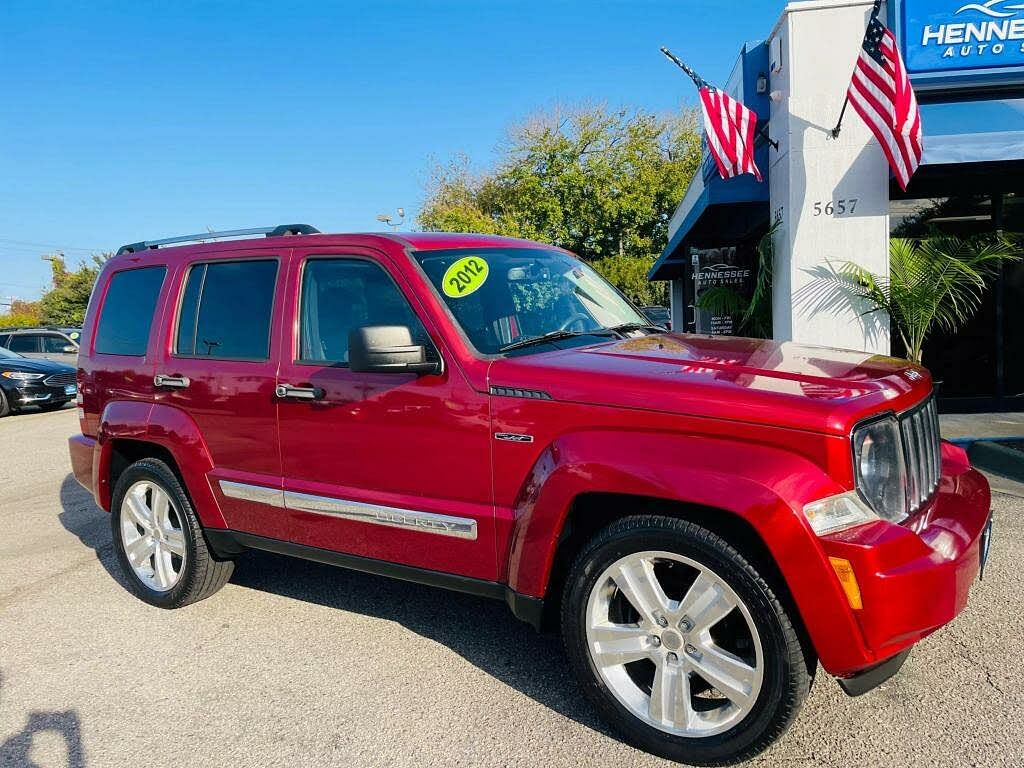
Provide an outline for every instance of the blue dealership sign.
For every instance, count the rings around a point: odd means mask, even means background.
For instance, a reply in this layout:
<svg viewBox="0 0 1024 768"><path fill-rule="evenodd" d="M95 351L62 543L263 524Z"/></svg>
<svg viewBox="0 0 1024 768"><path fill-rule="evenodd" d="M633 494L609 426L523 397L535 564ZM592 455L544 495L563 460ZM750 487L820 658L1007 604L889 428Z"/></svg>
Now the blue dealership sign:
<svg viewBox="0 0 1024 768"><path fill-rule="evenodd" d="M1001 82L1013 81L1024 82L1024 0L901 0L894 15L907 69L912 76L939 84L943 81L960 81L967 77L982 83L996 79Z"/></svg>

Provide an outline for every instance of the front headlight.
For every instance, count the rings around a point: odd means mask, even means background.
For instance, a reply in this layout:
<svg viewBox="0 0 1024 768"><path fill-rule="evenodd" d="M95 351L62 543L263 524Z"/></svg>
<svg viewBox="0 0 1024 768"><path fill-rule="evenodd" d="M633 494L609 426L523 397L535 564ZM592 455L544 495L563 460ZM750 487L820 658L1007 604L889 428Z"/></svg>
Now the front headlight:
<svg viewBox="0 0 1024 768"><path fill-rule="evenodd" d="M45 374L31 373L12 371L0 373L1 375L9 379L22 381L35 380L44 378Z"/></svg>
<svg viewBox="0 0 1024 768"><path fill-rule="evenodd" d="M907 517L906 500L906 484L899 424L895 417L890 416L861 425L854 430L852 438L856 487L873 510L882 518L897 524Z"/></svg>

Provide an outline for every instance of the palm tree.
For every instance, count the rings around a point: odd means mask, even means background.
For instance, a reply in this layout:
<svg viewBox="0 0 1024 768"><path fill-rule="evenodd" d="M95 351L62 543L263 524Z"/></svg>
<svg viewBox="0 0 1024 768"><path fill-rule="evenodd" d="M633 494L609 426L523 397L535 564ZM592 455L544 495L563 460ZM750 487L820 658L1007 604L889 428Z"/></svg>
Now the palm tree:
<svg viewBox="0 0 1024 768"><path fill-rule="evenodd" d="M850 292L871 307L864 314L886 312L899 333L910 361L921 364L923 343L935 327L954 332L970 319L979 308L985 290L1003 262L1020 260L1012 241L1001 235L962 239L950 236L916 239L890 238L890 268L888 277L880 277L852 262L846 262L834 271Z"/></svg>

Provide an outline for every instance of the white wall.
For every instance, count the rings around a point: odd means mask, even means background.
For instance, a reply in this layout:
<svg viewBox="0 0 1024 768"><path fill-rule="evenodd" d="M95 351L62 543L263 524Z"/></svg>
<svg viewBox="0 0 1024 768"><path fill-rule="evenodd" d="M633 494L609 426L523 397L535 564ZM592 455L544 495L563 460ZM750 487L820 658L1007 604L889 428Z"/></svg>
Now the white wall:
<svg viewBox="0 0 1024 768"><path fill-rule="evenodd" d="M771 65L770 90L779 94L773 99L769 134L781 144L778 153L771 149L770 188L772 218L781 217L782 223L776 238L773 309L775 338L889 354L888 317L878 315L862 316L864 306L856 304L827 277L829 266L851 260L877 274L888 274L888 166L879 146L858 115L848 107L840 138L832 139L829 134L839 115L872 5L871 0L807 0L789 3L769 39ZM834 214L825 212L830 203Z"/></svg>

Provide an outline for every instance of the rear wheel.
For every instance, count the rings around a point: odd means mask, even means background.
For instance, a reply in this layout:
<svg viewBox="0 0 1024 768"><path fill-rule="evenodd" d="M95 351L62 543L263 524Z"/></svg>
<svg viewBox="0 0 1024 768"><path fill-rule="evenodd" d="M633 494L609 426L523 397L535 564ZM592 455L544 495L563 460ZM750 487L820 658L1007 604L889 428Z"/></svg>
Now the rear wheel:
<svg viewBox="0 0 1024 768"><path fill-rule="evenodd" d="M586 694L608 721L636 746L670 759L702 765L728 764L752 757L777 739L792 722L809 689L810 676L799 637L779 600L757 570L723 538L690 522L667 517L647 516L622 519L600 533L580 554L567 581L563 604L563 634L570 660Z"/></svg>
<svg viewBox="0 0 1024 768"><path fill-rule="evenodd" d="M181 607L205 598L217 591L227 582L233 571L234 562L216 560L208 549L192 505L174 472L163 462L156 459L143 459L131 465L120 475L113 494L111 520L112 532L119 563L134 593L149 604L165 608Z"/></svg>

